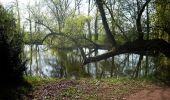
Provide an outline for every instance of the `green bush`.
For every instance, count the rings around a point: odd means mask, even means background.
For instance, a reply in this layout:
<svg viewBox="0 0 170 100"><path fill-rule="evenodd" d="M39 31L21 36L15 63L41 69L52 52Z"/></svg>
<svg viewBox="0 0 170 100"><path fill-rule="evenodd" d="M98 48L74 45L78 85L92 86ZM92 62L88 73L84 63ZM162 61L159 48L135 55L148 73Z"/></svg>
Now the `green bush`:
<svg viewBox="0 0 170 100"><path fill-rule="evenodd" d="M0 84L1 82L0 89L0 99L7 100L12 99L12 100L17 97L16 94L15 89L16 89L24 83L23 73L26 69L24 60L23 62L21 57L23 47L22 36L17 30L14 17L13 17L12 13L6 10L0 5L0 17L1 15L0 22L0 60Z"/></svg>

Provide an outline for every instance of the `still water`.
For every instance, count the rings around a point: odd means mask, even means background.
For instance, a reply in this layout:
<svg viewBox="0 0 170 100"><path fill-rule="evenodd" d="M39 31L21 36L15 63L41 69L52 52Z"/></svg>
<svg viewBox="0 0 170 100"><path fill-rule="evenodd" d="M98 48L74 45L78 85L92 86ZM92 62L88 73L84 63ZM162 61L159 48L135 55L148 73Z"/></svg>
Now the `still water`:
<svg viewBox="0 0 170 100"><path fill-rule="evenodd" d="M32 48L32 54L31 51L31 46L29 45L25 45L24 52L28 60L27 67L27 73L33 75L33 76L50 77L66 77L75 76L92 77L97 78L95 77L100 77L104 78L114 76L131 76L137 64L139 57L139 55L133 54L129 54L119 55L114 57L114 65L113 62L112 64L113 60L112 58L108 58L107 60L103 60L99 62L95 63L91 63L87 65L82 68L81 66L82 62L82 59L79 52L77 50L73 50L72 52L59 51L50 49L48 49L48 47L44 45L37 45L39 46L33 45ZM97 56L108 51L106 51L106 50L98 50ZM88 53L88 49L85 49L86 53ZM150 63L150 67L151 66L154 64ZM143 72L141 69L141 76ZM94 54L90 55L92 56L96 55Z"/></svg>

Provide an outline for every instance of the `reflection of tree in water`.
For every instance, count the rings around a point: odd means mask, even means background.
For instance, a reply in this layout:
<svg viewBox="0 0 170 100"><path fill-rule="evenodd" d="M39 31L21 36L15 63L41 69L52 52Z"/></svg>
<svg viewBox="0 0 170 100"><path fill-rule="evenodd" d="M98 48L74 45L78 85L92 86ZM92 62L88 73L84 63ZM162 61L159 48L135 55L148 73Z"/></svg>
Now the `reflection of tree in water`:
<svg viewBox="0 0 170 100"><path fill-rule="evenodd" d="M38 76L47 77L68 78L73 77L71 78L84 77L104 78L113 77L122 77L120 76L134 77L134 73L136 73L137 72L136 67L139 57L139 55L129 54L125 54L117 56L114 57L114 61L112 58L98 62L96 63L98 64L93 63L89 64L89 68L88 70L87 66L81 66L82 62L82 59L77 50L74 50L71 52L63 50L56 50L58 49L52 50L51 49L45 50L44 47L45 47L44 44L41 48L41 46L35 47L37 46L33 46L33 52L32 50L33 55L32 68L32 74ZM139 77L144 75L144 70L145 64L144 62L146 59L145 55L144 58L141 64L140 71L138 71L139 75ZM149 66L148 75L153 73L154 64L150 62ZM26 46L28 47L28 50L24 52L29 55L30 51L30 46ZM152 58L149 58L149 61L153 63ZM28 74L30 70L29 69L29 64L28 67ZM98 50L99 53L101 53L101 50ZM96 69L97 67L97 71Z"/></svg>
<svg viewBox="0 0 170 100"><path fill-rule="evenodd" d="M51 76L57 77L64 78L62 77L69 78L74 78L76 79L80 77L84 77L87 76L87 72L86 74L85 70L83 70L81 66L81 62L78 56L75 54L69 52L57 51L55 54L57 59L56 64L54 64L48 63L53 67L54 71L53 69L51 73L53 75Z"/></svg>

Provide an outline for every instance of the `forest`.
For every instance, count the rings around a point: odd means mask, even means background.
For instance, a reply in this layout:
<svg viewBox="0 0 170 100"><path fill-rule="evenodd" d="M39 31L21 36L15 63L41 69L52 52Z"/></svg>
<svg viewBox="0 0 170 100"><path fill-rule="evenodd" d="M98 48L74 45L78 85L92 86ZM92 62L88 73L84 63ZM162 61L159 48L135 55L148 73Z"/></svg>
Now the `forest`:
<svg viewBox="0 0 170 100"><path fill-rule="evenodd" d="M66 100L99 100L166 100L170 99L170 14L170 0L23 0L8 0L10 1L0 0L0 7L0 81L0 100Z"/></svg>

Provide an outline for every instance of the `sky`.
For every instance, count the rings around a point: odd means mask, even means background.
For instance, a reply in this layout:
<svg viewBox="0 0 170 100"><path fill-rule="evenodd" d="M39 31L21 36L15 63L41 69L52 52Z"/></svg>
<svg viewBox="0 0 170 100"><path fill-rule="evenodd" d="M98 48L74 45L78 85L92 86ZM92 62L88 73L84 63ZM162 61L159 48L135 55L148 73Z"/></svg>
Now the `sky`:
<svg viewBox="0 0 170 100"><path fill-rule="evenodd" d="M24 26L28 24L29 23L25 24L27 20L25 19L28 18L29 15L28 14L27 12L26 14L27 10L26 12L27 8L27 7L30 1L30 5L34 4L36 2L34 1L39 1L37 0L18 0L19 4L20 12L21 17L20 15L21 19L21 25L26 24ZM0 0L0 4L1 4L6 8L8 9L9 8L13 5L15 5L16 1L17 0Z"/></svg>
<svg viewBox="0 0 170 100"><path fill-rule="evenodd" d="M28 16L28 13L25 13L29 10L27 8L29 4L30 1L30 5L34 5L36 3L34 2L40 1L42 0L18 0L19 4L21 19L21 24L24 24L25 27L25 25L28 26L25 24L28 24L26 18L28 18L29 14ZM0 0L0 4L1 4L6 8L8 9L9 8L13 5L15 5L16 1L17 0ZM89 15L86 13L88 12L87 8L88 2L87 4L87 0L83 0L82 3L80 10L81 14L85 15ZM92 12L91 15L92 15L96 14ZM73 3L74 5L74 2Z"/></svg>
<svg viewBox="0 0 170 100"><path fill-rule="evenodd" d="M17 0L0 0L0 3L5 6L7 6L15 2ZM32 2L36 0L22 0L18 0L20 4L21 7L23 5L24 7L27 3L28 4L29 1L32 3Z"/></svg>
<svg viewBox="0 0 170 100"><path fill-rule="evenodd" d="M26 9L27 5L29 4L30 1L30 5L34 4L35 2L39 1L39 0L18 0L19 3L19 8L23 10L23 9ZM2 4L3 6L8 8L9 6L13 5L16 2L16 0L0 0L0 4ZM87 5L88 5L87 0L84 0L82 1L81 9L80 10L81 10L81 13L86 14L87 15ZM41 1L41 0L40 0Z"/></svg>
<svg viewBox="0 0 170 100"><path fill-rule="evenodd" d="M39 1L37 0L18 0L19 4L20 12L22 16L24 14L22 13L26 14L24 13L25 11L26 9L28 4L29 4L30 1L30 5L34 4L35 1ZM16 1L17 0L0 0L0 4L1 4L6 8L8 8L12 6L13 5L15 5Z"/></svg>
<svg viewBox="0 0 170 100"><path fill-rule="evenodd" d="M0 3L3 5L5 5L9 3L15 1L13 0L0 0Z"/></svg>

